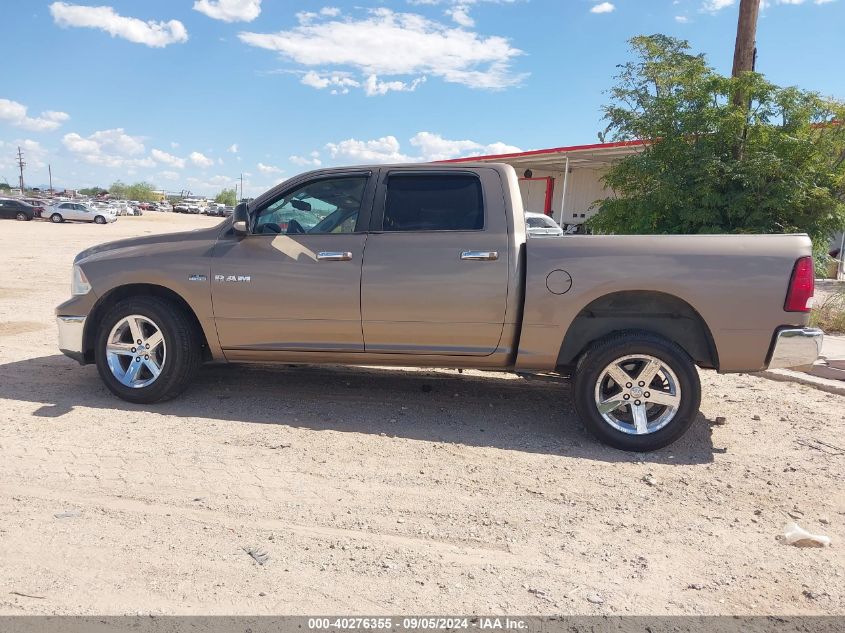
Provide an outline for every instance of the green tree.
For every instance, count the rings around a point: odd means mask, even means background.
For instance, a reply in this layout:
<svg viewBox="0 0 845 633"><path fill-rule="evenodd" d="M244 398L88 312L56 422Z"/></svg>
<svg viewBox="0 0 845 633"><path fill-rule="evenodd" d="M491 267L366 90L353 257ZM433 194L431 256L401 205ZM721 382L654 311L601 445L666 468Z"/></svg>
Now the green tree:
<svg viewBox="0 0 845 633"><path fill-rule="evenodd" d="M79 193L84 196L94 196L107 191L97 186L94 187L79 189Z"/></svg>
<svg viewBox="0 0 845 633"><path fill-rule="evenodd" d="M143 202L149 202L157 200L159 196L155 194L155 186L146 182L139 182L128 186L126 193L128 199Z"/></svg>
<svg viewBox="0 0 845 633"><path fill-rule="evenodd" d="M235 188L228 189L224 189L219 192L215 198L215 202L223 204L227 206L235 206L237 203L237 196Z"/></svg>
<svg viewBox="0 0 845 633"><path fill-rule="evenodd" d="M609 104L603 108L608 126L599 138L620 141L642 140L642 151L613 164L603 180L615 195L597 202L599 212L590 222L595 231L610 233L744 233L805 232L826 244L826 239L845 224L845 104L798 88L779 88L755 72L731 79L718 74L708 65L704 56L689 53L689 43L663 35L634 37L630 43L636 59L621 66ZM730 97L738 90L749 98L749 107L733 105Z"/></svg>
<svg viewBox="0 0 845 633"><path fill-rule="evenodd" d="M127 199L127 192L128 188L126 184L119 180L114 182L113 182L109 189L109 192L112 197L119 199Z"/></svg>

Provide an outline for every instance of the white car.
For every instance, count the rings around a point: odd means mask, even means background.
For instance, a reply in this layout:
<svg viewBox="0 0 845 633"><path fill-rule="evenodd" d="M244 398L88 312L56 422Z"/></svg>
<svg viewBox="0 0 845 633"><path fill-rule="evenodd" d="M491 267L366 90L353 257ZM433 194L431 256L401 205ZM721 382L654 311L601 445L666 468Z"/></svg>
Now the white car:
<svg viewBox="0 0 845 633"><path fill-rule="evenodd" d="M117 218L116 213L111 209L99 209L85 204L73 202L61 202L46 209L41 217L47 218L54 223L61 223L65 221L74 221L93 222L97 224L103 224L115 222Z"/></svg>
<svg viewBox="0 0 845 633"><path fill-rule="evenodd" d="M547 215L539 213L526 212L525 216L528 235L533 237L540 236L562 236L564 233L562 228L556 223L554 219Z"/></svg>

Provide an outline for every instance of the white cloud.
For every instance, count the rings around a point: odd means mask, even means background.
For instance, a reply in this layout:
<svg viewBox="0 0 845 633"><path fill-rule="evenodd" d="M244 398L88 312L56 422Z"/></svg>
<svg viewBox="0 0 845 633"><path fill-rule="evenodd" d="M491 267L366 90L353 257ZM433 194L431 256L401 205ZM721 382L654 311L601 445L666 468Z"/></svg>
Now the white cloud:
<svg viewBox="0 0 845 633"><path fill-rule="evenodd" d="M6 99L0 99L0 120L5 121L17 127L33 131L49 131L57 129L63 123L71 117L67 113L56 111L43 111L39 117L31 117L27 116L28 107L16 101Z"/></svg>
<svg viewBox="0 0 845 633"><path fill-rule="evenodd" d="M179 20L161 21L146 21L136 18L121 16L111 6L101 6L93 7L68 4L64 2L54 2L49 7L55 23L61 26L96 28L104 31L115 37L120 37L132 42L160 48L175 43L181 43L188 40L188 32Z"/></svg>
<svg viewBox="0 0 845 633"><path fill-rule="evenodd" d="M231 23L237 21L250 22L257 18L261 12L261 0L197 0L193 6L194 10L202 13L211 18Z"/></svg>
<svg viewBox="0 0 845 633"><path fill-rule="evenodd" d="M674 17L674 18L676 22L683 24L689 23L689 18L685 16L679 15L678 15Z"/></svg>
<svg viewBox="0 0 845 633"><path fill-rule="evenodd" d="M520 148L500 142L485 144L470 140L453 140L444 138L439 134L422 131L410 138L410 144L416 149L415 156L402 152L400 143L396 137L391 135L372 140L364 141L352 138L336 143L327 143L326 148L332 159L354 163L384 163L427 162L474 155L502 154L520 152Z"/></svg>
<svg viewBox="0 0 845 633"><path fill-rule="evenodd" d="M263 174L280 174L284 171L278 167L271 165L265 164L260 161L257 165L258 170Z"/></svg>
<svg viewBox="0 0 845 633"><path fill-rule="evenodd" d="M736 2L736 0L705 0L703 6L703 10L711 13L720 11L723 9L733 6Z"/></svg>
<svg viewBox="0 0 845 633"><path fill-rule="evenodd" d="M183 169L185 165L185 159L173 155L159 149L152 149L150 153L151 158L160 163L174 167L179 169Z"/></svg>
<svg viewBox="0 0 845 633"><path fill-rule="evenodd" d="M594 5L590 10L591 13L598 14L609 13L615 11L615 5L610 2L601 2L601 3Z"/></svg>
<svg viewBox="0 0 845 633"><path fill-rule="evenodd" d="M237 154L239 150L238 145L234 143L226 150L229 152L235 154Z"/></svg>
<svg viewBox="0 0 845 633"><path fill-rule="evenodd" d="M320 158L320 153L317 151L312 151L308 157L293 155L289 157L289 161L294 164L302 166L311 166L318 167L322 165L322 162Z"/></svg>
<svg viewBox="0 0 845 633"><path fill-rule="evenodd" d="M377 76L373 74L368 77L364 83L365 95L370 96L383 95L390 91L409 92L415 91L418 86L426 81L426 77L419 77L408 83L396 80L392 81L380 81Z"/></svg>
<svg viewBox="0 0 845 633"><path fill-rule="evenodd" d="M174 181L180 179L180 174L177 172L169 170L158 172L158 177L162 179L167 180Z"/></svg>
<svg viewBox="0 0 845 633"><path fill-rule="evenodd" d="M335 143L329 143L325 146L333 159L342 159L357 163L391 163L412 162L412 158L400 152L400 143L393 135L367 141L360 141L353 138Z"/></svg>
<svg viewBox="0 0 845 633"><path fill-rule="evenodd" d="M395 12L385 7L369 10L367 17L358 19L310 14L292 29L275 33L240 32L239 37L246 44L280 53L282 57L305 67L325 69L308 77L309 85L326 88L325 81L333 73L348 73L350 68L361 73L361 86L370 75L384 76L391 82L395 76L437 76L448 82L457 83L476 88L499 89L518 84L524 76L512 72L511 63L522 51L512 46L506 38L498 36L484 36L461 27L446 25L417 14Z"/></svg>
<svg viewBox="0 0 845 633"><path fill-rule="evenodd" d="M410 139L411 145L418 148L421 154L420 161L432 161L443 160L470 155L503 154L521 152L520 148L500 142L485 145L471 140L452 140L443 138L440 134L422 131Z"/></svg>
<svg viewBox="0 0 845 633"><path fill-rule="evenodd" d="M203 154L199 152L195 151L190 153L189 158L191 162L198 166L206 168L211 166L215 163L212 159L207 157Z"/></svg>
<svg viewBox="0 0 845 633"><path fill-rule="evenodd" d="M85 138L77 133L68 133L61 139L64 147L79 158L89 163L111 167L153 167L157 164L152 158L140 156L145 150L142 138L126 134L123 127L95 132Z"/></svg>
<svg viewBox="0 0 845 633"><path fill-rule="evenodd" d="M19 147L27 164L25 174L25 178L27 178L27 171L43 169L45 167L48 153L46 149L37 141L29 139L20 139L7 142L0 140L0 169L4 170L9 169L17 170L17 151Z"/></svg>
<svg viewBox="0 0 845 633"><path fill-rule="evenodd" d="M475 25L475 21L469 14L469 6L459 4L459 5L447 9L445 13L455 22L461 26L469 28Z"/></svg>
<svg viewBox="0 0 845 633"><path fill-rule="evenodd" d="M323 74L312 70L305 73L300 80L302 84L318 89L324 89L332 86L332 94L347 94L350 88L355 88L360 87L361 83L351 77L351 74L346 72L338 72Z"/></svg>
<svg viewBox="0 0 845 633"><path fill-rule="evenodd" d="M716 13L726 8L732 7L736 4L736 0L704 0L702 7L703 12ZM802 5L811 1L809 0L764 0L761 4L761 8L765 9L773 5ZM822 5L835 1L833 0L811 0L814 5Z"/></svg>

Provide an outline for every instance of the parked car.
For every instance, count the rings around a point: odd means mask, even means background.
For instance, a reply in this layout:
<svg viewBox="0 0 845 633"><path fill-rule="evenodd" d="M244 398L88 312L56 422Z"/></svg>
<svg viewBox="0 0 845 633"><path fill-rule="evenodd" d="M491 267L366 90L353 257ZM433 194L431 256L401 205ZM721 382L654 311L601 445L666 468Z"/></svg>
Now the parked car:
<svg viewBox="0 0 845 633"><path fill-rule="evenodd" d="M62 202L48 208L45 215L54 223L61 223L65 221L75 221L92 222L98 224L113 223L117 218L116 214L110 209L98 209L86 204L71 202Z"/></svg>
<svg viewBox="0 0 845 633"><path fill-rule="evenodd" d="M129 402L150 403L173 398L187 387L203 361L407 365L557 373L572 378L572 398L580 420L601 440L623 450L651 451L679 439L696 419L702 394L698 368L737 372L806 365L817 360L823 332L807 327L814 286L811 240L805 235L634 235L570 236L565 239L528 239L516 171L503 163L480 166L419 164L323 169L289 179L254 200L237 206L230 220L210 228L170 235L152 235L114 242L83 251L74 259L72 298L56 308L60 350L84 364L94 362L108 390Z"/></svg>
<svg viewBox="0 0 845 633"><path fill-rule="evenodd" d="M563 230L552 217L541 213L525 212L525 218L526 228L529 235L533 237L558 236L563 236Z"/></svg>
<svg viewBox="0 0 845 633"><path fill-rule="evenodd" d="M19 199L7 198L0 198L0 218L15 219L22 221L27 221L31 220L35 217L37 217L35 207Z"/></svg>
<svg viewBox="0 0 845 633"><path fill-rule="evenodd" d="M183 201L178 201L173 207L173 212L178 213L189 213L189 204Z"/></svg>
<svg viewBox="0 0 845 633"><path fill-rule="evenodd" d="M36 218L41 218L44 211L46 207L49 203L49 201L39 198L22 198L23 202L29 204L33 207Z"/></svg>

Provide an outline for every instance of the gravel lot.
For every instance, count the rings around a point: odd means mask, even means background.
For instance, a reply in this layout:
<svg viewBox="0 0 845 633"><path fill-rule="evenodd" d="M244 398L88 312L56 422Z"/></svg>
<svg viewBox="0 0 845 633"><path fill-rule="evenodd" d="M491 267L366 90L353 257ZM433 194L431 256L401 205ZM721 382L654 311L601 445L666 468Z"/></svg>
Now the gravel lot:
<svg viewBox="0 0 845 633"><path fill-rule="evenodd" d="M751 375L705 374L701 417L683 441L656 454L631 455L603 447L587 436L572 412L568 386L563 382L527 381L510 374L329 367L217 367L204 369L194 387L178 400L158 406L135 406L113 398L102 386L93 367L82 368L57 352L52 308L68 296L71 258L83 247L121 237L204 226L220 220L194 216L150 214L104 226L2 221L0 288L0 613L120 614L127 613L303 613L845 614L845 449L845 398ZM797 548L778 541L791 512L805 528L832 536L832 548ZM261 566L245 550L261 549L270 556Z"/></svg>

